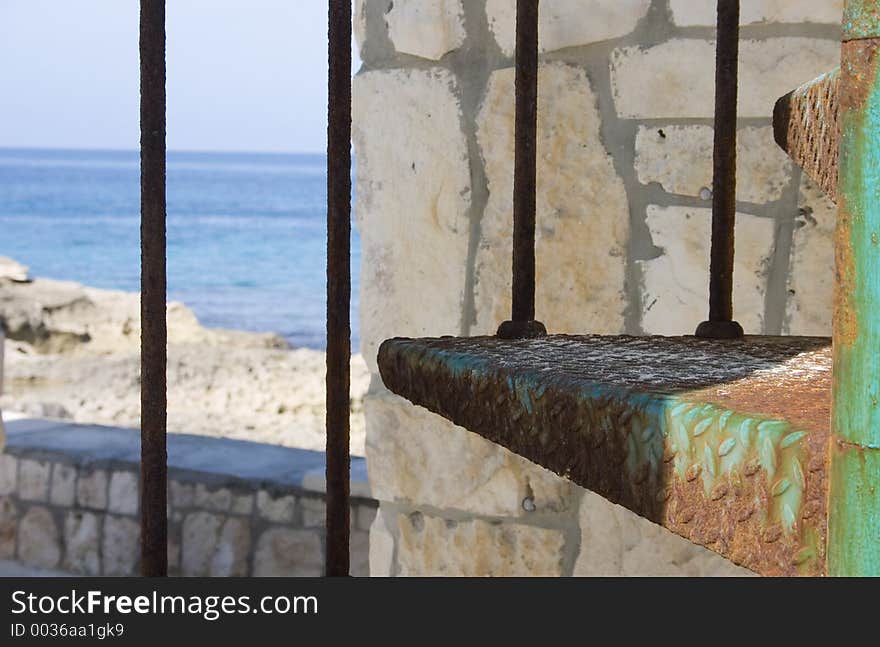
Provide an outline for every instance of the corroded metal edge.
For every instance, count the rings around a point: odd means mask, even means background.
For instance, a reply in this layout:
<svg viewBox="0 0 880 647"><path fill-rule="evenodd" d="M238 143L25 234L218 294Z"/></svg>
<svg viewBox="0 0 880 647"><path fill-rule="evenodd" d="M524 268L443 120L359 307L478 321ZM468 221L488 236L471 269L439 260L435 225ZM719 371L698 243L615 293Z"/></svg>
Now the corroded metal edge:
<svg viewBox="0 0 880 647"><path fill-rule="evenodd" d="M774 108L773 125L776 142L820 187L832 200L836 200L838 187L838 153L840 136L839 113L840 69L835 69L802 86L779 100Z"/></svg>
<svg viewBox="0 0 880 647"><path fill-rule="evenodd" d="M855 40L880 37L880 3L876 0L847 0L843 18L843 42Z"/></svg>
<svg viewBox="0 0 880 647"><path fill-rule="evenodd" d="M650 393L519 369L509 361L503 367L467 354L430 346L426 340L394 339L382 343L378 357L381 376L388 389L534 462L764 576L825 574L826 500L826 435L793 427L787 421L766 419L727 409L684 393L674 395Z"/></svg>

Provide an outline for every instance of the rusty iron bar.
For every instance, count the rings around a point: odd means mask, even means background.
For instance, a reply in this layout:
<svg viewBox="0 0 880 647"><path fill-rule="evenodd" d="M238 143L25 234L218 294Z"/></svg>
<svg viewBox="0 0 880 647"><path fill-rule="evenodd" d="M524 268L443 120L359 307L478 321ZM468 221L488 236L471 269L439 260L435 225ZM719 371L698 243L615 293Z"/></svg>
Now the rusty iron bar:
<svg viewBox="0 0 880 647"><path fill-rule="evenodd" d="M697 336L711 338L737 338L743 335L742 326L733 320L733 288L736 186L737 96L740 0L718 0L717 20L716 73L713 169L713 194L709 302L709 320L701 323L696 332Z"/></svg>
<svg viewBox="0 0 880 647"><path fill-rule="evenodd" d="M329 9L328 147L327 172L327 338L326 411L326 576L345 576L349 575L350 507L350 431L349 426L350 404L350 305L351 279L350 275L351 191L351 5L350 0L330 0Z"/></svg>
<svg viewBox="0 0 880 647"><path fill-rule="evenodd" d="M167 356L166 289L166 119L165 0L140 0L140 82L141 236L141 570L142 576L155 577L167 575L167 461L166 438L167 414L166 372Z"/></svg>
<svg viewBox="0 0 880 647"><path fill-rule="evenodd" d="M535 249L536 192L537 158L536 159L538 76L538 30L539 0L517 0L516 11L515 126L514 193L513 199L512 318L499 326L498 335L504 339L542 336L547 333L542 323L535 321L535 295L536 273Z"/></svg>

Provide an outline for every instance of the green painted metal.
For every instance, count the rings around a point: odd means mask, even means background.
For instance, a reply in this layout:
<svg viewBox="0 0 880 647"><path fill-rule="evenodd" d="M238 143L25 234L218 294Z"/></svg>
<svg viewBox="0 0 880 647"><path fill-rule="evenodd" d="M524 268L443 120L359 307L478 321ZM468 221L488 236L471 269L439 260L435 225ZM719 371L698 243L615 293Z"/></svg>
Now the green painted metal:
<svg viewBox="0 0 880 647"><path fill-rule="evenodd" d="M841 129L838 196L839 211L836 240L836 288L835 305L832 430L830 467L828 573L843 576L880 576L880 79L878 75L880 39L868 37L880 35L880 3L876 0L851 0L846 7L844 29L849 40L843 46L841 77Z"/></svg>
<svg viewBox="0 0 880 647"><path fill-rule="evenodd" d="M876 0L849 0L845 8L843 22L843 41L880 37L880 2Z"/></svg>

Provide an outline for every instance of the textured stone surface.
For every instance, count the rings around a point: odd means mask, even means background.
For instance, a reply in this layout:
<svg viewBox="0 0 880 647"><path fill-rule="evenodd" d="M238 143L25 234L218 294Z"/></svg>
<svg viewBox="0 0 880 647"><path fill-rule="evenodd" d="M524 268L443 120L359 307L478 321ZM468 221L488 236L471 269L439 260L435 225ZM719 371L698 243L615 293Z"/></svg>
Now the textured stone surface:
<svg viewBox="0 0 880 647"><path fill-rule="evenodd" d="M395 48L398 52L436 60L461 46L466 36L464 25L462 0L405 0L392 3L391 8L386 15L389 36Z"/></svg>
<svg viewBox="0 0 880 647"><path fill-rule="evenodd" d="M247 520L235 517L227 518L205 512L187 514L183 524L181 571L186 576L208 576L217 577L244 576L248 574L247 558L250 550L250 528Z"/></svg>
<svg viewBox="0 0 880 647"><path fill-rule="evenodd" d="M556 63L541 66L539 75L538 156L536 246L537 279L536 314L552 332L620 332L623 326L625 256L629 225L626 192L601 141L596 99L584 71L564 64ZM475 297L477 306L475 333L493 333L510 314L510 259L512 254L514 70L506 69L493 73L477 119L477 135L488 178L490 197L481 222L481 241L477 252Z"/></svg>
<svg viewBox="0 0 880 647"><path fill-rule="evenodd" d="M27 460L21 460L19 468L19 472L18 493L20 498L27 501L48 501L51 470L51 463L43 461Z"/></svg>
<svg viewBox="0 0 880 647"><path fill-rule="evenodd" d="M260 517L275 522L292 522L295 512L295 497L291 495L286 495L276 496L266 491L262 490L257 494L257 507Z"/></svg>
<svg viewBox="0 0 880 647"><path fill-rule="evenodd" d="M360 308L361 347L368 366L375 373L377 345L388 336L452 334L461 332L460 306L464 298L469 233L470 181L467 143L461 129L460 110L452 75L443 69L376 71L356 76L353 88L353 140L356 157L357 189L356 219L361 233L362 253Z"/></svg>
<svg viewBox="0 0 880 647"><path fill-rule="evenodd" d="M65 549L62 565L64 570L84 575L95 576L100 575L100 520L97 514L75 511L70 511L65 515L64 530Z"/></svg>
<svg viewBox="0 0 880 647"><path fill-rule="evenodd" d="M706 319L708 310L709 256L711 228L711 209L648 206L647 222L654 244L662 250L657 258L639 263L642 268L644 287L642 327L646 333L667 335L692 334L700 322ZM748 334L762 333L767 270L774 245L774 220L737 213L734 277L734 315Z"/></svg>
<svg viewBox="0 0 880 647"><path fill-rule="evenodd" d="M837 207L804 175L799 196L799 211L794 230L788 280L788 299L786 307L787 319L785 326L785 334L802 335L831 335L832 308L834 285L834 235L837 219Z"/></svg>
<svg viewBox="0 0 880 647"><path fill-rule="evenodd" d="M531 497L537 510L551 512L564 510L569 506L571 485L562 479L500 447L394 395L387 393L368 397L365 401L369 424L367 450L368 467L374 496L383 501L411 501L440 508L464 510L471 513L498 516L517 516L526 514L522 504L525 497Z"/></svg>
<svg viewBox="0 0 880 647"><path fill-rule="evenodd" d="M16 491L18 480L17 475L18 465L18 461L14 456L0 453L0 496L8 495Z"/></svg>
<svg viewBox="0 0 880 647"><path fill-rule="evenodd" d="M676 39L649 48L625 47L614 51L611 58L613 94L618 113L624 118L709 118L714 114L714 72L715 50L714 42L694 39ZM777 98L839 64L840 46L838 41L791 37L787 38L773 38L762 41L743 40L740 45L739 117L770 117Z"/></svg>
<svg viewBox="0 0 880 647"><path fill-rule="evenodd" d="M386 523L385 514L381 509L370 527L369 536L369 572L371 577L389 577L393 575L394 539Z"/></svg>
<svg viewBox="0 0 880 647"><path fill-rule="evenodd" d="M455 521L414 513L397 517L400 539L397 556L401 575L442 576L558 576L562 574L561 564L564 541L561 531L516 524L498 524L481 520Z"/></svg>
<svg viewBox="0 0 880 647"><path fill-rule="evenodd" d="M185 508L193 506L195 502L195 485L190 483L184 483L179 481L171 480L169 483L169 501L174 508Z"/></svg>
<svg viewBox="0 0 880 647"><path fill-rule="evenodd" d="M540 5L539 22L539 49L545 52L607 40L625 35L633 30L636 25L645 15L650 5L650 0L616 0L612 3L605 0L543 0ZM516 0L487 0L486 11L488 22L496 41L506 56L513 56L515 48L515 14Z"/></svg>
<svg viewBox="0 0 880 647"><path fill-rule="evenodd" d="M232 492L227 488L209 488L202 484L197 484L195 491L195 506L197 507L220 512L225 512L230 509L232 501Z"/></svg>
<svg viewBox="0 0 880 647"><path fill-rule="evenodd" d="M687 541L617 505L612 504L594 493L584 490L580 510L581 543L573 574L577 576L739 576L753 575L750 571L740 568L720 556Z"/></svg>
<svg viewBox="0 0 880 647"><path fill-rule="evenodd" d="M254 559L254 575L258 577L270 577L291 576L314 577L320 576L323 571L323 559L320 536L314 531L271 528L262 533L258 541Z"/></svg>
<svg viewBox="0 0 880 647"><path fill-rule="evenodd" d="M76 474L76 468L70 465L59 463L55 463L52 468L50 495L50 502L54 505L69 507L74 504L76 492L75 488Z"/></svg>
<svg viewBox="0 0 880 647"><path fill-rule="evenodd" d="M60 534L56 523L51 513L46 507L34 506L29 509L21 520L18 530L18 560L30 565L42 568L54 568L58 566L61 557Z"/></svg>
<svg viewBox="0 0 880 647"><path fill-rule="evenodd" d="M16 532L18 516L18 512L16 504L11 497L5 496L0 496L0 559L12 559L15 555Z"/></svg>
<svg viewBox="0 0 880 647"><path fill-rule="evenodd" d="M742 25L758 23L823 23L839 25L842 17L844 0L742 0L740 21ZM670 6L674 23L681 26L716 26L716 0L670 0Z"/></svg>
<svg viewBox="0 0 880 647"><path fill-rule="evenodd" d="M353 530L350 536L350 575L354 577L369 577L369 531Z"/></svg>
<svg viewBox="0 0 880 647"><path fill-rule="evenodd" d="M135 519L131 518L112 515L107 515L104 520L102 548L103 570L103 575L120 576L136 574L139 552L139 524Z"/></svg>
<svg viewBox="0 0 880 647"><path fill-rule="evenodd" d="M98 509L106 509L107 505L108 489L108 476L105 470L98 469L90 472L82 471L79 476L77 483L77 505L84 507Z"/></svg>
<svg viewBox="0 0 880 647"><path fill-rule="evenodd" d="M112 473L110 480L109 487L109 501L108 508L111 512L134 515L138 512L139 494L139 476L134 472L122 471Z"/></svg>
<svg viewBox="0 0 880 647"><path fill-rule="evenodd" d="M298 500L302 511L302 522L304 527L322 527L325 525L326 513L326 504L323 498L311 497L304 497ZM351 522L353 526L357 519L352 519Z"/></svg>
<svg viewBox="0 0 880 647"><path fill-rule="evenodd" d="M230 509L233 514L249 515L252 511L254 507L254 494L239 494L233 496L231 508Z"/></svg>
<svg viewBox="0 0 880 647"><path fill-rule="evenodd" d="M637 132L635 165L639 181L645 184L657 181L668 193L705 197L706 190L711 191L713 171L713 127L692 125L688 126L641 126ZM737 200L763 204L780 199L790 180L793 168L790 158L775 144L771 127L747 127L739 129L737 141ZM711 200L711 192L707 197Z"/></svg>

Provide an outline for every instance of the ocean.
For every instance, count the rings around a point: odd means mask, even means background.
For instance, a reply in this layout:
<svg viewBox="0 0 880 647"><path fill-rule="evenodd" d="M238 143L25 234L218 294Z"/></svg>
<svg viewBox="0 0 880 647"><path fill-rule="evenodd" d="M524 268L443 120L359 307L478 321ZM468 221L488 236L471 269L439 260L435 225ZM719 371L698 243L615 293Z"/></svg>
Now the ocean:
<svg viewBox="0 0 880 647"><path fill-rule="evenodd" d="M205 326L278 333L296 347L325 348L326 232L326 158L322 155L169 152L167 166L168 235L168 299L186 303ZM74 281L93 287L131 291L139 291L139 154L135 151L84 151L0 149L0 253L29 266L33 276ZM357 349L357 303L361 240L352 228L352 312L353 348Z"/></svg>

